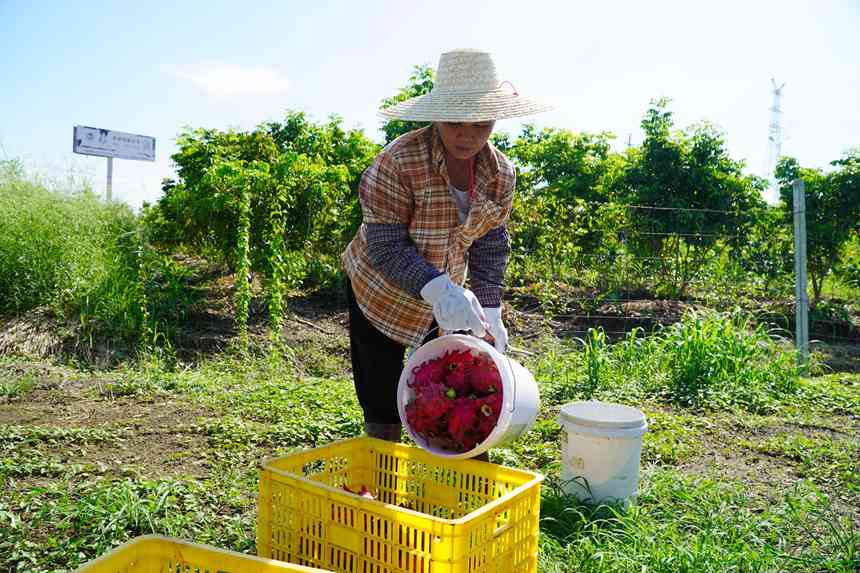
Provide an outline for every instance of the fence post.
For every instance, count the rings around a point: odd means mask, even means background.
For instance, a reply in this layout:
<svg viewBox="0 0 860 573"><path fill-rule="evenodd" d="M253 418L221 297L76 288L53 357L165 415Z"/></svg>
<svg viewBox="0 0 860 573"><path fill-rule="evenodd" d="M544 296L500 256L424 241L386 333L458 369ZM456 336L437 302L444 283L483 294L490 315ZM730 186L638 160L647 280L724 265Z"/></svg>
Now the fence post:
<svg viewBox="0 0 860 573"><path fill-rule="evenodd" d="M806 249L807 245L806 226L805 193L805 183L799 179L793 182L793 208L795 256L795 276L796 280L795 291L796 317L796 345L798 352L799 365L803 371L807 370L809 353L808 311L807 268Z"/></svg>

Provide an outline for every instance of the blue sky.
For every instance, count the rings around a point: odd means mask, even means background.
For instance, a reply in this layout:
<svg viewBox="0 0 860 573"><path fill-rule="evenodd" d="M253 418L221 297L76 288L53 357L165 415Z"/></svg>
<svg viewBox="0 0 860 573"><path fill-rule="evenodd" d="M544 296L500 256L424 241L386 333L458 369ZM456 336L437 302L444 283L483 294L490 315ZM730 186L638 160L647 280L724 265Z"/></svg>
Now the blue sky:
<svg viewBox="0 0 860 573"><path fill-rule="evenodd" d="M502 78L510 80L519 92L553 101L557 110L529 119L540 126L616 133L621 148L630 134L634 143L642 139L638 124L652 97L670 96L678 127L708 119L724 131L733 158L746 160L748 172L762 174L766 163L771 77L785 83L783 106L784 154L796 156L805 166L825 167L860 139L860 0L782 1L521 1L373 1L239 2L186 0L179 2L0 0L0 158L20 158L32 172L57 181L72 176L89 179L97 191L105 188L105 159L72 154L71 129L76 123L157 137L157 162L114 161L114 196L136 206L159 198L161 178L171 176L175 137L184 126L251 129L261 121L281 119L287 109L302 110L321 121L334 112L379 141L377 105L404 85L414 64L436 64L440 52L462 46L492 51ZM521 122L506 119L496 129L516 133Z"/></svg>

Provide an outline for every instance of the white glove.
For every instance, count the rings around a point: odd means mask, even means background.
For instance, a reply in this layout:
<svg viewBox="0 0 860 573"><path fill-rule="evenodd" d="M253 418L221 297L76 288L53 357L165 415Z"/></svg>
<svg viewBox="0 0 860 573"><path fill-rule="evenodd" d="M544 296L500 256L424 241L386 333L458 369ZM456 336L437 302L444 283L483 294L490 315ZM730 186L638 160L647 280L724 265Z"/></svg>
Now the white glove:
<svg viewBox="0 0 860 573"><path fill-rule="evenodd" d="M443 274L427 282L420 292L422 298L432 306L434 316L439 327L446 331L471 330L475 336L484 337L486 332L484 325L486 321L482 307L473 292L453 283L447 274Z"/></svg>
<svg viewBox="0 0 860 573"><path fill-rule="evenodd" d="M484 311L488 324L488 329L489 333L494 339L494 344L497 351L504 354L507 349L508 339L508 332L502 321L501 311L501 307L496 307L492 308L485 308Z"/></svg>

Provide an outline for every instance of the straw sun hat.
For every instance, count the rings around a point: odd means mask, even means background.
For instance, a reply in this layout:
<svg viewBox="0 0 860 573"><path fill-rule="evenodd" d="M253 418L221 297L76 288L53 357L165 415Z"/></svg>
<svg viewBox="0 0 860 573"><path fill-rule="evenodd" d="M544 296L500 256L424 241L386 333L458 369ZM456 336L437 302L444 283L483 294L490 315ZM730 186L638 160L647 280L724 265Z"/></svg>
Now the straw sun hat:
<svg viewBox="0 0 860 573"><path fill-rule="evenodd" d="M474 50L456 50L444 53L440 57L433 88L430 93L415 97L379 111L383 118L418 121L477 122L524 116L549 110L553 107L528 97L519 95L509 82L499 80L491 55L486 52Z"/></svg>

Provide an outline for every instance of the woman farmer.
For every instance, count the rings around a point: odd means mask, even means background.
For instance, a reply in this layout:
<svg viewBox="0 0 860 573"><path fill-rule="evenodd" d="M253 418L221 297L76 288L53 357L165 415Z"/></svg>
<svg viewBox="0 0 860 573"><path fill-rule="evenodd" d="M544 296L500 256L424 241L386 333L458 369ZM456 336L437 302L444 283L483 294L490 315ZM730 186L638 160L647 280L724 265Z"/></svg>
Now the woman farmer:
<svg viewBox="0 0 860 573"><path fill-rule="evenodd" d="M502 86L489 53L471 50L459 50L441 54L432 92L379 111L384 118L433 122L430 126L405 134L386 146L363 175L358 191L364 221L342 257L347 279L351 357L355 386L369 436L398 442L401 432L396 397L406 346L416 347L436 335L436 325L443 331L471 331L475 336L491 338L497 350L505 352L508 337L501 313L503 279L510 251L506 222L511 210L516 173L510 160L488 142L496 120L539 112L549 108ZM470 289L463 288L468 273Z"/></svg>

